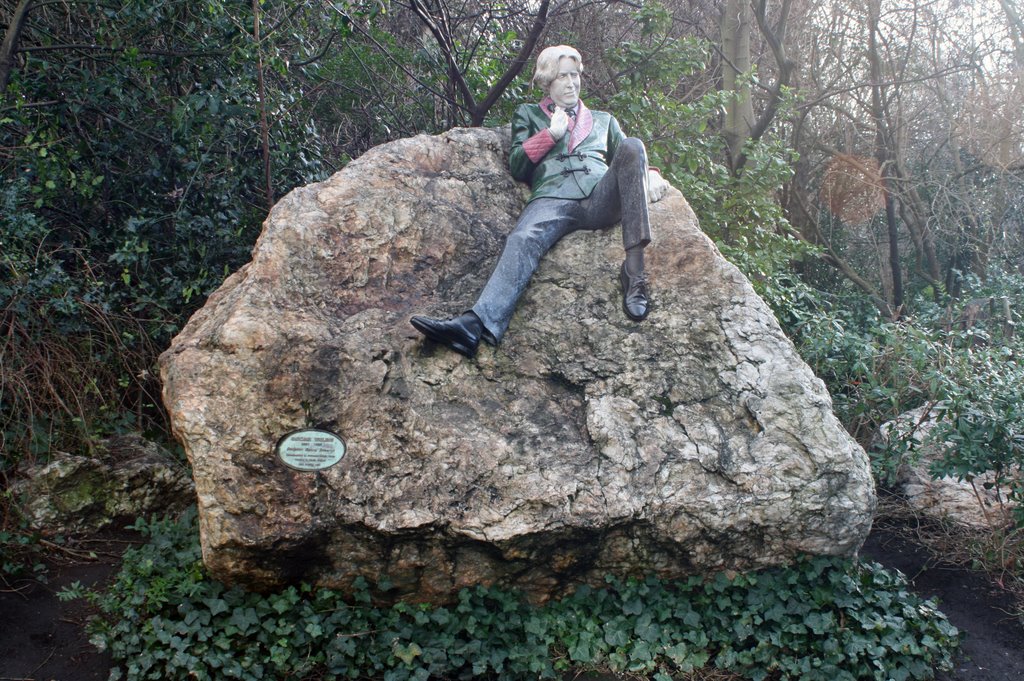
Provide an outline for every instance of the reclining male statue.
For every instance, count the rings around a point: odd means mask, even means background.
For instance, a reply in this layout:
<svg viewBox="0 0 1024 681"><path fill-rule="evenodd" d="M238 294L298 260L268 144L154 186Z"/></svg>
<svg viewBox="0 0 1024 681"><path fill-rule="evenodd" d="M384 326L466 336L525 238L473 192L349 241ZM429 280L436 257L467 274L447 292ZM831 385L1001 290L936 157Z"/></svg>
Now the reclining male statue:
<svg viewBox="0 0 1024 681"><path fill-rule="evenodd" d="M608 113L589 110L579 98L582 67L579 51L565 45L546 48L538 55L533 83L548 94L539 104L520 104L513 118L509 166L516 180L531 182L532 192L527 205L509 236L494 270L473 307L458 317L443 320L414 315L409 322L428 338L466 356L474 357L481 339L497 346L507 329L517 303L543 255L565 235L580 229L600 230L621 222L626 258L620 270L624 313L635 322L645 320L651 307L642 251L651 240L647 202L660 200L669 186L656 169L648 169L645 145L638 139L624 136L616 119Z"/></svg>

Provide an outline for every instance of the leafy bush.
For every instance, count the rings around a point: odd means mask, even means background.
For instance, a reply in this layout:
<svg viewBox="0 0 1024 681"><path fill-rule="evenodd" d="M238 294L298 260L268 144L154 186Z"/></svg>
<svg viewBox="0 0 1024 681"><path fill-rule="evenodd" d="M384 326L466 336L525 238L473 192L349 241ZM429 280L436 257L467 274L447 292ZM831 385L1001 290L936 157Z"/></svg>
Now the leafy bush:
<svg viewBox="0 0 1024 681"><path fill-rule="evenodd" d="M45 546L40 543L41 535L26 524L22 523L11 529L0 528L0 585L6 590L14 590L13 582L20 580L46 581Z"/></svg>
<svg viewBox="0 0 1024 681"><path fill-rule="evenodd" d="M91 436L109 434L132 424L144 429L146 424L135 418L136 406L155 403L157 391L148 368L154 351L138 321L119 311L123 299L95 274L82 250L61 240L53 227L20 202L28 189L22 181L0 189L0 421L0 481L12 473L23 457L37 458L56 448L71 451L89 444Z"/></svg>
<svg viewBox="0 0 1024 681"><path fill-rule="evenodd" d="M155 357L207 294L246 259L266 211L268 190L263 186L260 108L268 109L269 155L277 191L322 176L322 139L302 105L304 78L288 76L286 58L307 53L317 32L285 21L269 40L253 40L251 9L207 2L119 0L100 7L70 3L32 7L21 45L44 47L13 69L0 125L3 215L0 219L0 417L1 473L11 471L23 457L45 457L51 450L88 450L93 437L126 428L163 428L153 367ZM265 57L266 97L256 92L258 56Z"/></svg>
<svg viewBox="0 0 1024 681"><path fill-rule="evenodd" d="M192 513L180 521L158 520L136 524L150 542L125 553L123 569L106 594L87 593L78 586L62 593L63 598L87 596L99 604L104 616L93 624L93 642L111 651L116 666L111 678L160 679L370 678L405 679L497 677L505 679L550 677L569 669L641 673L665 681L674 673L714 667L754 679L931 679L934 667L947 667L958 644L958 632L932 604L909 593L903 577L875 565L834 558L804 558L790 567L747 574L724 573L669 583L653 579L621 581L609 578L605 588L580 587L571 596L534 608L514 593L484 586L462 590L453 605L440 607L399 602L392 606L374 606L367 583L358 580L353 598L347 602L336 592L304 585L262 596L206 578L202 566Z"/></svg>
<svg viewBox="0 0 1024 681"><path fill-rule="evenodd" d="M959 352L954 368L943 375L941 401L938 405L939 422L931 435L934 441L952 445L943 449L943 456L932 467L931 474L936 477L948 476L970 481L981 474L991 472L994 479L984 485L997 491L1000 501L1014 502L1013 510L1017 525L1024 528L1024 367L1018 363L1016 349L1000 346Z"/></svg>
<svg viewBox="0 0 1024 681"><path fill-rule="evenodd" d="M865 446L869 444L881 424L934 398L937 393L943 367L949 363L951 350L943 341L939 333L910 319L894 322L882 318L873 306L817 291L796 278L776 277L768 300L786 332L794 342L801 356L827 385L832 396L835 412L848 431ZM885 478L884 471L875 471Z"/></svg>
<svg viewBox="0 0 1024 681"><path fill-rule="evenodd" d="M898 323L884 319L866 301L824 294L794 277L778 276L768 299L803 358L828 385L838 418L863 445L870 445L881 424L923 405L937 410L939 423L931 432L931 441L951 443L930 473L969 481L985 472L995 472L995 484L1002 500L1019 502L1015 509L1017 525L1024 528L1024 447L1024 367L1019 363L1024 350L1024 339L1014 335L1013 311L1024 307L1024 279L1019 275L993 270L985 282L971 280L973 299L954 302L944 309L923 296L914 301L909 313ZM885 484L893 483L899 466L913 456L918 443L910 431L893 430L885 445L871 450L876 479ZM1006 301L1012 318L976 316L980 300L986 312L990 301Z"/></svg>

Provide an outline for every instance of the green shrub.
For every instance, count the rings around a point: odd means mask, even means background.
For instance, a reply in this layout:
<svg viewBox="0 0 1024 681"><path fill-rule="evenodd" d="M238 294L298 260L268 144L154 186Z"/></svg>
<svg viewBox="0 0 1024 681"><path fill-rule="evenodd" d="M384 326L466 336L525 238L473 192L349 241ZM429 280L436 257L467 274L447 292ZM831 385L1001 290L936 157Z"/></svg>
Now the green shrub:
<svg viewBox="0 0 1024 681"><path fill-rule="evenodd" d="M42 582L47 582L47 566L45 562L46 547L41 543L42 536L31 528L24 521L17 524L8 523L11 527L0 528L0 586L6 590L13 590L15 581L32 580ZM6 498L7 492L2 492L0 496L0 503L10 504Z"/></svg>
<svg viewBox="0 0 1024 681"><path fill-rule="evenodd" d="M992 473L992 480L984 485L996 491L1001 502L1015 502L1013 509L1017 525L1024 528L1024 368L1017 362L1017 354L1013 348L999 346L959 352L956 364L943 377L940 401L937 406L939 421L931 436L933 441L952 445L943 448L941 458L933 464L930 473L935 477L949 476L969 481L985 473Z"/></svg>
<svg viewBox="0 0 1024 681"><path fill-rule="evenodd" d="M936 331L910 318L897 322L884 319L872 308L857 305L857 300L841 299L815 290L799 281L787 281L777 277L769 301L787 333L793 340L801 356L827 385L832 396L835 412L848 431L867 447L881 424L932 399L937 395L943 369L950 361L951 350ZM888 476L886 470L876 470L882 480Z"/></svg>
<svg viewBox="0 0 1024 681"><path fill-rule="evenodd" d="M69 3L33 9L21 43L47 47L13 68L0 124L0 331L0 474L10 473L20 460L46 456L50 452L88 450L94 437L125 429L156 430L164 428L153 361L192 312L228 273L245 262L266 212L259 106L255 92L257 55L264 55L272 171L276 193L324 174L324 142L302 104L309 77L303 69L287 70L280 57L305 54L310 39L302 26L280 25L271 39L256 43L243 26L253 26L245 4L228 13L221 3L117 1L101 7Z"/></svg>
<svg viewBox="0 0 1024 681"><path fill-rule="evenodd" d="M529 606L516 593L481 586L461 591L455 603L445 607L399 603L392 606L374 606L367 584L360 580L350 601L333 591L301 585L263 596L227 586L204 576L192 513L179 522L164 520L137 523L150 542L125 553L123 569L107 593L87 593L78 586L62 593L63 598L89 596L104 613L92 626L94 643L110 651L116 668L110 678L151 679L381 678L386 679L471 678L549 678L569 669L640 673L664 681L675 673L714 667L753 679L928 679L936 667L948 667L958 643L958 632L932 604L909 593L903 577L873 564L834 558L803 558L790 567L745 574L722 573L675 582L608 579L605 588L581 587L568 597L539 607Z"/></svg>
<svg viewBox="0 0 1024 681"><path fill-rule="evenodd" d="M950 443L939 462L932 467L932 475L971 480L984 473L993 472L1001 500L1019 502L1015 509L1017 526L1024 527L1024 409L1024 369L1019 361L1024 352L1024 339L1014 334L1016 311L1024 307L1024 277L994 269L985 282L969 279L971 300L954 301L944 308L923 295L913 300L907 314L898 323L882 318L867 302L848 296L843 299L814 289L796 277L776 276L767 298L803 358L826 383L833 398L835 411L848 430L865 446L870 446L881 424L922 405L936 409L939 424L931 433L931 441ZM900 466L914 455L918 444L910 429L895 429L884 444L870 450L876 479L891 485ZM970 318L965 309L978 301L1006 301L1012 317Z"/></svg>

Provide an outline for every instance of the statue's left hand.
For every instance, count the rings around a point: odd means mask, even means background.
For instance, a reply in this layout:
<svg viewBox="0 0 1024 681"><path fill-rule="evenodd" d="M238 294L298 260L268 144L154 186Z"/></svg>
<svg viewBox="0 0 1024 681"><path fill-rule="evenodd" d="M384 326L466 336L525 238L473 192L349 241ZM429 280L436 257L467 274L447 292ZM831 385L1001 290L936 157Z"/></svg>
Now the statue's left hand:
<svg viewBox="0 0 1024 681"><path fill-rule="evenodd" d="M648 171L648 189L649 199L651 203L661 200L665 195L670 185L662 176L660 172L652 169Z"/></svg>

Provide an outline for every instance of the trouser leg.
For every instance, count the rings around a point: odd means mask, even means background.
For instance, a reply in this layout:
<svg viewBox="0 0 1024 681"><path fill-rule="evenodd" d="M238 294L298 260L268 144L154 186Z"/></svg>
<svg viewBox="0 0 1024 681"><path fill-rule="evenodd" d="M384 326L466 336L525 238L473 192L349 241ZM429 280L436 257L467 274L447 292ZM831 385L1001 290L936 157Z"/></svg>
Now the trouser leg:
<svg viewBox="0 0 1024 681"><path fill-rule="evenodd" d="M538 199L527 205L516 226L507 238L505 246L492 274L472 310L481 320L492 341L496 343L500 341L507 329L518 300L527 286L541 258L563 236L574 229L577 222L573 213L579 202L556 199Z"/></svg>
<svg viewBox="0 0 1024 681"><path fill-rule="evenodd" d="M627 138L620 143L608 171L588 198L580 202L583 213L581 220L588 228L604 228L622 219L623 246L627 250L644 247L651 242L651 231L648 211L647 164L646 149L638 138Z"/></svg>

